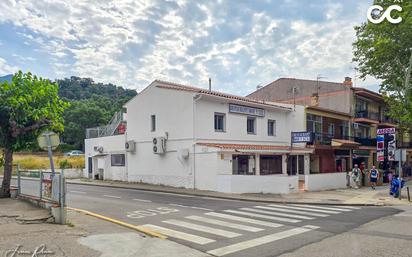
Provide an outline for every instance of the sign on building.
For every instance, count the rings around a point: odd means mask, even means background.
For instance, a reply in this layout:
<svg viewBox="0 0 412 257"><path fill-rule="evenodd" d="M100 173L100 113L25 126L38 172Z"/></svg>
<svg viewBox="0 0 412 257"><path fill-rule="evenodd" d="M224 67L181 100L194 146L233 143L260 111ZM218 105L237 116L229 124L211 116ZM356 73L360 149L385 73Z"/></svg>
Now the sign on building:
<svg viewBox="0 0 412 257"><path fill-rule="evenodd" d="M386 156L388 161L395 161L396 141L396 129L394 128L383 128L381 129L377 129L377 161L385 161L385 153L386 151Z"/></svg>
<svg viewBox="0 0 412 257"><path fill-rule="evenodd" d="M378 135L391 134L395 134L396 130L395 132L395 128L391 127L393 128L387 128L377 129L377 133Z"/></svg>
<svg viewBox="0 0 412 257"><path fill-rule="evenodd" d="M233 104L229 104L229 112L232 113L236 113L249 115L263 117L265 116L265 111L264 109L246 106L239 105Z"/></svg>
<svg viewBox="0 0 412 257"><path fill-rule="evenodd" d="M294 143L312 143L313 141L313 133L311 132L291 132L291 142Z"/></svg>
<svg viewBox="0 0 412 257"><path fill-rule="evenodd" d="M377 135L377 161L379 162L383 162L384 160L385 142L384 138L385 139L384 135Z"/></svg>

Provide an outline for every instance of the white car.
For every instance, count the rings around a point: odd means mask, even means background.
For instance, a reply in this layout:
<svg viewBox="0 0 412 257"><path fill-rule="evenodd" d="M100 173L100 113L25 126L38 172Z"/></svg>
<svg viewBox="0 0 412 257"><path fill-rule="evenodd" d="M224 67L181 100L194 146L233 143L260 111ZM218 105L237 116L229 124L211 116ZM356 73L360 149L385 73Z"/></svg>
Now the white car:
<svg viewBox="0 0 412 257"><path fill-rule="evenodd" d="M68 156L79 156L84 155L83 151L77 150L74 150L67 152L63 155Z"/></svg>

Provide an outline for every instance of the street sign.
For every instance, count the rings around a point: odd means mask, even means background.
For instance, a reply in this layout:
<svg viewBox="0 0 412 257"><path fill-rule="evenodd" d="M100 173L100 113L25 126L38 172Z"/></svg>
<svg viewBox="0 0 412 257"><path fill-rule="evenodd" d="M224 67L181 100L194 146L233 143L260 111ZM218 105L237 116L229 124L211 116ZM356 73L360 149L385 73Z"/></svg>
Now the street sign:
<svg viewBox="0 0 412 257"><path fill-rule="evenodd" d="M57 147L60 143L59 135L51 131L45 131L47 132L43 132L37 139L39 147L44 150L48 150L49 145L48 138L50 138L50 144L53 150Z"/></svg>
<svg viewBox="0 0 412 257"><path fill-rule="evenodd" d="M388 161L395 161L396 142L396 134L387 134L388 148L387 147L388 153Z"/></svg>
<svg viewBox="0 0 412 257"><path fill-rule="evenodd" d="M291 143L312 143L313 141L313 133L311 132L291 132Z"/></svg>

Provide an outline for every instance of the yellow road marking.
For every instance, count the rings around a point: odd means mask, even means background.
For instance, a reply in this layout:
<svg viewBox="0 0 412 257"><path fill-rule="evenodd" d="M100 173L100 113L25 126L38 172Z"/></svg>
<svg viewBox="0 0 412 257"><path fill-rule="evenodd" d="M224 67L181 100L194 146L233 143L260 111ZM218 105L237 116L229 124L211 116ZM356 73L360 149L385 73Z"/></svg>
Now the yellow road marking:
<svg viewBox="0 0 412 257"><path fill-rule="evenodd" d="M95 213L86 210L75 208L69 207L65 207L69 210L77 211L78 212L91 216L120 225L121 226L135 230L141 232L150 236L159 238L163 239L167 239L167 236L164 235L154 231L148 228L143 227L134 225L118 220L105 216Z"/></svg>

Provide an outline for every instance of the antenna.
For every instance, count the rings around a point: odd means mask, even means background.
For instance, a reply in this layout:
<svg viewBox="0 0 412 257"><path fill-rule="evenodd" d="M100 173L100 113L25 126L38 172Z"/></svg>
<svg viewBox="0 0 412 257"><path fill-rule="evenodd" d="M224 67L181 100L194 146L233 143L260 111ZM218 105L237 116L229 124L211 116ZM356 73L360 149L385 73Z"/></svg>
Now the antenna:
<svg viewBox="0 0 412 257"><path fill-rule="evenodd" d="M317 82L317 85L316 94L319 95L319 88L320 90L319 80L323 78L328 78L324 76L321 75L323 74L318 74L316 78Z"/></svg>

